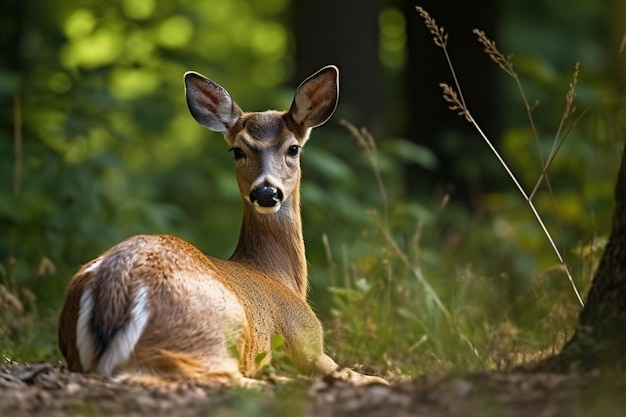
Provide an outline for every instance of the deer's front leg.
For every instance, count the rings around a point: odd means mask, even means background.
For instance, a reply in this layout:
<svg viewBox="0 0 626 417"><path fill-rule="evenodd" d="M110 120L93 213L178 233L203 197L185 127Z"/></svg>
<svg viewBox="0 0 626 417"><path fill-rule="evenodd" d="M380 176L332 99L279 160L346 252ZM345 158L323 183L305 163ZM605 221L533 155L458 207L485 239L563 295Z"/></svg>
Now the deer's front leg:
<svg viewBox="0 0 626 417"><path fill-rule="evenodd" d="M303 319L295 322L289 327L290 331L285 336L287 340L287 355L297 368L306 374L315 375L327 375L357 385L362 385L378 383L379 384L389 385L387 381L379 377L375 376L364 375L347 368L342 368L329 356L324 353L323 342L323 331L319 321L310 308L307 308L308 312Z"/></svg>
<svg viewBox="0 0 626 417"><path fill-rule="evenodd" d="M336 364L334 360L327 355L323 353L318 358L316 362L316 367L319 373L323 375L327 375L340 380L348 382L354 385L359 385L378 384L389 385L389 383L381 377L361 374L348 368L343 368Z"/></svg>

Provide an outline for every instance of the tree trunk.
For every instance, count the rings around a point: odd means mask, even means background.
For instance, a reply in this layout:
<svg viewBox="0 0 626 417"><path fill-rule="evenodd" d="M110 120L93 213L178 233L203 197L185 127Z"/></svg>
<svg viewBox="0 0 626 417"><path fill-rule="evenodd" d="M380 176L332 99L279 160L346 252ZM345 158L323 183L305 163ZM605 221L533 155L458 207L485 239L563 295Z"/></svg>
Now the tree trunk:
<svg viewBox="0 0 626 417"><path fill-rule="evenodd" d="M623 151L615 191L615 205L610 236L597 270L594 276L586 304L580 314L577 328L574 335L559 354L538 364L534 369L564 371L575 369L587 370L597 368L626 369L626 225L626 159Z"/></svg>

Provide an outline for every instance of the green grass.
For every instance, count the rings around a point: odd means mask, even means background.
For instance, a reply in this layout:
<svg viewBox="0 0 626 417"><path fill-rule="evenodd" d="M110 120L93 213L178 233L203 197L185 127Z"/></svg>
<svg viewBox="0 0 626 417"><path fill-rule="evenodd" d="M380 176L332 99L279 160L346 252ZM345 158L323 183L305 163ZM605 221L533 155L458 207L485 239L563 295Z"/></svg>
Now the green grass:
<svg viewBox="0 0 626 417"><path fill-rule="evenodd" d="M56 329L57 323L56 314L41 314L37 312L35 296L26 288L11 288L0 284L0 360L7 358L19 362L38 362L46 360L53 361L60 361L60 355L56 347Z"/></svg>
<svg viewBox="0 0 626 417"><path fill-rule="evenodd" d="M494 222L506 222L498 216L482 219L451 205L435 204L425 220L411 219L403 208L409 202L390 198L388 206L370 212L371 224L349 250L335 250L328 241L329 273L337 284L329 289L333 305L326 326L327 349L340 363L398 379L413 378L425 373L458 372L481 369L501 369L556 352L573 329L580 308L556 259L551 267L533 272L533 276L524 276L525 267L517 267L527 263L517 251L515 245L510 245L494 232ZM598 254L598 249L577 259L584 264L594 263ZM577 283L584 288L588 285L588 276ZM343 253L340 259L333 259L333 253Z"/></svg>

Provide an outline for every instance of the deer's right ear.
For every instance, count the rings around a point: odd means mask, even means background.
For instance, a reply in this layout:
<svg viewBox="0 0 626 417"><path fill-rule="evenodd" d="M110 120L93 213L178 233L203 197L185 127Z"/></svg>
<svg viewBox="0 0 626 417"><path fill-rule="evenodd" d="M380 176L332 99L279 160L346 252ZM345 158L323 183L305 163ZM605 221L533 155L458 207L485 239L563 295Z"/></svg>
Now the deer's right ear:
<svg viewBox="0 0 626 417"><path fill-rule="evenodd" d="M326 122L332 115L337 107L338 97L338 70L336 66L331 65L323 68L302 82L296 91L289 113L295 122L306 128L311 128L316 127Z"/></svg>
<svg viewBox="0 0 626 417"><path fill-rule="evenodd" d="M225 132L232 128L243 113L227 91L224 88L198 73L190 71L184 74L186 100L190 111L195 120L204 127L210 130L218 132Z"/></svg>

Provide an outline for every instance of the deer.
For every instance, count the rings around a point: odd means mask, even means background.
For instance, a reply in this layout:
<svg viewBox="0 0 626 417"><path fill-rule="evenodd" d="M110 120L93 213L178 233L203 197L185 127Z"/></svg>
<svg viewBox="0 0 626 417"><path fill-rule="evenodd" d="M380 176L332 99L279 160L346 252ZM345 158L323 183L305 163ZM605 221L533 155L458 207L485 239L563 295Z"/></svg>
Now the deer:
<svg viewBox="0 0 626 417"><path fill-rule="evenodd" d="M165 385L179 381L249 387L264 384L259 373L272 359L272 339L278 335L284 337L283 354L301 374L309 377L330 376L358 385L377 383L388 384L384 378L364 374L339 366L324 350L322 324L307 302L308 276L300 210L301 150L308 140L312 129L327 122L338 107L339 69L331 65L317 71L298 85L289 111L243 112L224 87L196 72L188 71L184 76L186 101L192 117L206 129L223 134L233 154L236 178L243 205L243 216L238 242L229 260L206 255L190 243L171 235L137 235L128 238L81 267L70 281L59 319L58 334L59 347L69 370L152 385Z"/></svg>

